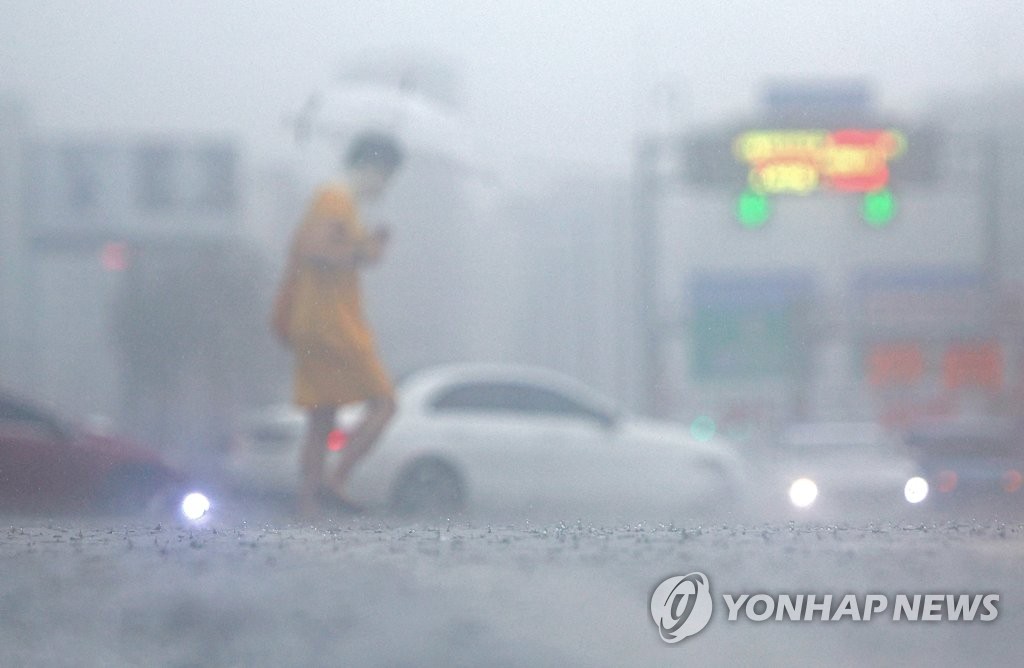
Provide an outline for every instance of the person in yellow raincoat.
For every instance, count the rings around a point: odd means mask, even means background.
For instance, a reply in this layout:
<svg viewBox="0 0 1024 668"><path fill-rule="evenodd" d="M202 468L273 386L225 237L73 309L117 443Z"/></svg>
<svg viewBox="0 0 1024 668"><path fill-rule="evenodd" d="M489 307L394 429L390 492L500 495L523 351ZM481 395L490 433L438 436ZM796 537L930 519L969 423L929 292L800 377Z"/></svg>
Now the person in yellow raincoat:
<svg viewBox="0 0 1024 668"><path fill-rule="evenodd" d="M346 495L345 484L354 466L373 447L395 412L393 385L376 352L372 331L364 318L358 271L380 259L389 238L388 229L381 227L369 233L361 224L357 204L379 198L402 161L402 151L387 135L369 133L354 140L344 158L344 180L321 187L315 195L308 212L294 234L285 273L274 304L273 325L276 334L294 353L294 402L308 411L308 435L301 457L302 474L297 502L300 515L311 516L319 512L318 499L322 493L352 508L358 508ZM341 460L325 488L323 468L326 443L339 407L356 402L365 402L365 416L358 429L349 437Z"/></svg>

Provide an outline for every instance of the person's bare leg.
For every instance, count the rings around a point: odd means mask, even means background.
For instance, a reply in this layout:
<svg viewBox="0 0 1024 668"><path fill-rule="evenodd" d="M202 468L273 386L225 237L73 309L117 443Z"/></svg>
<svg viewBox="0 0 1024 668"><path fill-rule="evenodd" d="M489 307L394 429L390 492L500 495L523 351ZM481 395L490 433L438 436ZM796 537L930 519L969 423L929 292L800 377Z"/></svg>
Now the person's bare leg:
<svg viewBox="0 0 1024 668"><path fill-rule="evenodd" d="M390 397L380 397L367 400L365 416L357 429L348 439L342 458L332 476L332 489L341 499L347 499L345 486L353 468L373 447L387 426L396 411L396 407L394 399Z"/></svg>
<svg viewBox="0 0 1024 668"><path fill-rule="evenodd" d="M301 457L301 478L297 504L299 514L307 519L316 515L319 509L317 497L322 482L326 443L329 433L334 428L336 408L332 407L319 407L308 410L307 435Z"/></svg>

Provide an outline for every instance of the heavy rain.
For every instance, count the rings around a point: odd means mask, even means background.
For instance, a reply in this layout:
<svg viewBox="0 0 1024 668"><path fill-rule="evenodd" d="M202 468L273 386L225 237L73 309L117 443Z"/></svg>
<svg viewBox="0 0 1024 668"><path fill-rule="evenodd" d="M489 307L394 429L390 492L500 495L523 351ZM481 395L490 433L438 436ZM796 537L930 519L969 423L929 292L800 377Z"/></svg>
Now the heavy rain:
<svg viewBox="0 0 1024 668"><path fill-rule="evenodd" d="M561 665L972 665L1011 662L1021 652L1024 528L1024 191L1013 179L1024 174L1024 9L1011 2L744 0L728 3L409 0L405 2L0 2L0 642L0 666Z"/></svg>

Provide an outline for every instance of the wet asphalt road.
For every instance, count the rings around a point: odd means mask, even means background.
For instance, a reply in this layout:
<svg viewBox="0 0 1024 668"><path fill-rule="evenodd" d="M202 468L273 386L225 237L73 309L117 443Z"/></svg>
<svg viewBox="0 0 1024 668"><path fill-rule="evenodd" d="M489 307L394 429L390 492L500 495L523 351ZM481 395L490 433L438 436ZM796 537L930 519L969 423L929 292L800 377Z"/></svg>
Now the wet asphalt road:
<svg viewBox="0 0 1024 668"><path fill-rule="evenodd" d="M58 519L5 517L0 542L0 666L330 666L495 665L499 666L748 665L972 665L1016 663L1024 650L1024 523L1007 519L949 518L845 522L732 521L686 524L562 522L489 522L481 517L411 521L341 516L301 525L271 511L242 512L237 508L214 515L204 526L121 518ZM999 593L998 617L992 622L895 622L883 615L866 622L728 621L722 593L831 594ZM699 570L709 576L715 609L706 629L674 646L662 643L649 611L650 594L662 579Z"/></svg>

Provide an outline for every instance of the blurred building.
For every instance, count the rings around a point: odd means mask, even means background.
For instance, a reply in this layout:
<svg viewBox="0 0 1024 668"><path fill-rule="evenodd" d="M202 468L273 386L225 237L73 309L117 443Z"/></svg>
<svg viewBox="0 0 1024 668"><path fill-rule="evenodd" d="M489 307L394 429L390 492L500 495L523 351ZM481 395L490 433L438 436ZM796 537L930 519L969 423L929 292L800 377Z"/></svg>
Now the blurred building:
<svg viewBox="0 0 1024 668"><path fill-rule="evenodd" d="M1021 388L1019 294L1024 235L1019 227L1020 190L1012 185L1024 175L1024 131L1018 111L986 120L957 104L920 118L898 117L876 109L867 87L857 82L769 86L760 113L676 134L646 138L637 150L637 216L633 249L637 274L634 342L639 403L656 412L689 420L708 415L724 428L801 419L879 419L897 424L929 414L1002 413L1016 409L1012 397Z"/></svg>
<svg viewBox="0 0 1024 668"><path fill-rule="evenodd" d="M414 154L390 193L384 219L394 221L395 235L386 261L366 274L368 302L386 359L399 376L431 364L471 361L499 361L542 366L564 372L618 397L621 393L617 341L622 333L617 309L623 300L621 249L629 229L628 183L621 179L590 174L575 166L519 166L511 177L496 183L460 169L440 157Z"/></svg>
<svg viewBox="0 0 1024 668"><path fill-rule="evenodd" d="M207 447L234 405L246 399L245 385L259 386L261 379L238 370L242 367L260 369L266 356L265 316L259 302L262 258L248 253L240 239L242 203L238 149L230 139L198 136L59 135L29 128L26 117L5 107L0 120L2 267L3 324L0 328L0 381L10 390L50 402L70 415L108 418L166 448ZM245 351L250 359L234 359L231 351Z"/></svg>
<svg viewBox="0 0 1024 668"><path fill-rule="evenodd" d="M508 296L508 285L503 283L502 266L509 261L508 246L501 240L507 236L497 223L487 198L477 197L475 176L466 174L446 156L413 149L382 206L365 208L362 213L369 225L387 221L394 232L384 262L366 272L364 279L369 315L377 333L383 357L394 374L399 377L426 366L461 361L499 359L507 355L510 333L491 309Z"/></svg>
<svg viewBox="0 0 1024 668"><path fill-rule="evenodd" d="M242 191L244 209L241 216L243 233L266 252L268 259L279 269L285 258L292 234L310 195L293 166L279 162L257 164L246 170L239 186Z"/></svg>
<svg viewBox="0 0 1024 668"><path fill-rule="evenodd" d="M618 340L623 336L620 308L628 296L623 293L625 264L622 251L629 237L629 184L622 178L587 173L579 167L549 165L524 170L519 191L511 192L501 209L501 217L513 240L510 257L512 289L497 305L513 316L508 323L512 335L512 360L554 369L586 382L618 400L623 398Z"/></svg>

